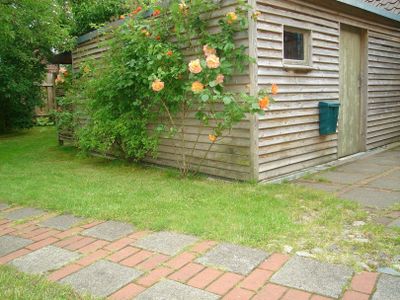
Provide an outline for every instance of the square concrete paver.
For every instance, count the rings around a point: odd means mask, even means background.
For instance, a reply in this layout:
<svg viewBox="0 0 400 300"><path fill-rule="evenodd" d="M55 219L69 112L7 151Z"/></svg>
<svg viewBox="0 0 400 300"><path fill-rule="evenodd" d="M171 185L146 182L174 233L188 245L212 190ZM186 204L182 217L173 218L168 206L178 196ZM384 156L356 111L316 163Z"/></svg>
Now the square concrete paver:
<svg viewBox="0 0 400 300"><path fill-rule="evenodd" d="M171 232L157 232L159 233L154 233L147 236L141 239L134 244L135 246L149 250L158 252L169 255L175 255L181 251L188 246L193 244L199 239L189 235L179 234Z"/></svg>
<svg viewBox="0 0 400 300"><path fill-rule="evenodd" d="M41 210L33 208L21 208L12 211L5 214L5 218L12 220L20 220L28 218L39 216L45 213L43 210Z"/></svg>
<svg viewBox="0 0 400 300"><path fill-rule="evenodd" d="M70 285L79 292L89 293L95 296L105 297L113 293L136 278L140 276L142 272L132 268L126 267L112 262L101 260L68 276L60 281L61 283Z"/></svg>
<svg viewBox="0 0 400 300"><path fill-rule="evenodd" d="M304 290L312 293L316 293L330 297L338 298L349 281L352 275L352 270L346 266L334 265L326 263L322 263L312 259L296 256L289 261L271 278L271 282L298 289Z"/></svg>
<svg viewBox="0 0 400 300"><path fill-rule="evenodd" d="M396 203L400 203L400 192L396 192L384 191L373 189L363 188L359 187L361 188L356 188L340 195L341 198L352 200L357 202L364 206L383 208L389 207Z"/></svg>
<svg viewBox="0 0 400 300"><path fill-rule="evenodd" d="M231 244L220 244L209 251L204 255L196 260L196 262L209 266L213 266L221 268L225 270L244 275L248 274L258 265L270 255L261 250L249 248Z"/></svg>
<svg viewBox="0 0 400 300"><path fill-rule="evenodd" d="M33 241L26 239L18 237L7 235L5 235L0 237L0 257L4 256L10 253L25 247L26 246L32 243L33 243Z"/></svg>
<svg viewBox="0 0 400 300"><path fill-rule="evenodd" d="M0 203L0 210L5 210L3 209L9 208L9 205L4 203Z"/></svg>
<svg viewBox="0 0 400 300"><path fill-rule="evenodd" d="M66 230L72 227L83 220L83 218L76 217L72 215L60 215L46 220L40 223L41 226L53 228L61 230Z"/></svg>
<svg viewBox="0 0 400 300"><path fill-rule="evenodd" d="M393 190L400 191L400 179L395 177L392 177L389 173L389 175L379 178L371 182L369 182L367 186L370 187L374 188L387 189Z"/></svg>
<svg viewBox="0 0 400 300"><path fill-rule="evenodd" d="M382 274L379 279L377 284L377 288L372 298L372 300L396 300L400 299L400 277L383 274Z"/></svg>
<svg viewBox="0 0 400 300"><path fill-rule="evenodd" d="M320 173L319 176L327 180L332 183L339 184L343 184L347 185L356 183L364 180L374 175L367 172L365 173L355 173L341 172L338 170L336 171L331 171Z"/></svg>
<svg viewBox="0 0 400 300"><path fill-rule="evenodd" d="M329 183L315 182L306 182L303 181L299 182L300 185L308 188L313 189L319 190L327 192L336 192L346 187L345 185L333 184Z"/></svg>
<svg viewBox="0 0 400 300"><path fill-rule="evenodd" d="M57 247L52 246L48 246L35 251L30 253L26 255L15 259L9 263L14 266L19 270L27 273L40 274L53 270L57 269L75 260L81 256L77 253Z"/></svg>
<svg viewBox="0 0 400 300"><path fill-rule="evenodd" d="M362 160L354 162L344 165L336 167L336 171L341 172L346 172L353 173L364 174L372 176L385 172L391 169L393 167L391 166L387 166L379 165L372 163L370 163L366 160Z"/></svg>
<svg viewBox="0 0 400 300"><path fill-rule="evenodd" d="M81 233L85 235L109 241L114 241L125 236L134 232L134 227L130 224L120 222L112 221L108 221L98 225L86 230Z"/></svg>
<svg viewBox="0 0 400 300"><path fill-rule="evenodd" d="M193 299L200 300L212 300L221 298L218 295L202 290L195 288L170 280L163 280L145 291L137 296L135 299L142 300L172 300L189 300Z"/></svg>

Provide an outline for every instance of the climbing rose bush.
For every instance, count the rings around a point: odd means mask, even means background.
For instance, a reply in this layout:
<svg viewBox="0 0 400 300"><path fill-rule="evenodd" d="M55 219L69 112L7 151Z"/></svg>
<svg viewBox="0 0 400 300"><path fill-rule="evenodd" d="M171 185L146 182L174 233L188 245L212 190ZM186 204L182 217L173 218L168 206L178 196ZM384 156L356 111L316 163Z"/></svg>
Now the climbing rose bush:
<svg viewBox="0 0 400 300"><path fill-rule="evenodd" d="M80 147L85 151L115 152L130 160L139 160L150 154L157 156L157 147L160 136L167 136L178 140L183 149L177 159L183 175L194 169L193 154L198 143L202 142L200 132L190 146L187 140L188 131L187 116L194 114L196 118L205 128L202 133L208 135L209 147L199 159L205 159L214 144L237 123L248 114L263 113L273 99L270 94L278 92L275 85L270 91L262 91L257 95L250 95L246 92L238 93L231 92L226 87L233 75L242 73L253 61L246 53L244 46L240 46L235 43L235 34L247 29L248 13L251 8L243 1L239 1L235 11L231 11L219 19L217 31L208 31L210 13L218 10L218 5L211 0L172 1L165 7L147 4L139 1L134 4L129 12L118 17L125 22L111 33L113 37L107 45L110 49L97 68L94 64L89 75L90 79L85 82L84 97L76 97L83 100L78 105L89 118L84 124L80 123L77 135Z"/></svg>

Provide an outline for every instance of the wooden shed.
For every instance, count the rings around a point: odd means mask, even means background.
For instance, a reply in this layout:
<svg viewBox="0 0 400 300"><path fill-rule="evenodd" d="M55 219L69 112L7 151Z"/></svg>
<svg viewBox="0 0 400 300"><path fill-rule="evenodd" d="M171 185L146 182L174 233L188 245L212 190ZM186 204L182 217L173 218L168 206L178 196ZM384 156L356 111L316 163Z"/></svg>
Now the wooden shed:
<svg viewBox="0 0 400 300"><path fill-rule="evenodd" d="M275 83L280 87L279 93L265 116L252 116L237 125L225 139L214 146L207 160L200 160L201 155L208 147L208 130L198 126L195 119L189 120L193 126L185 138L192 143L197 132L202 133L194 155L194 164L201 162L201 172L231 179L264 181L271 180L375 148L400 141L400 1L396 0L249 0L250 4L261 13L256 21L249 15L249 30L237 36L238 42L246 45L251 56L255 57L257 62L243 74L232 79L229 86L233 89L254 93ZM318 106L320 101L340 101L340 111L337 133L322 136L319 131L319 111ZM100 58L106 49L99 46L97 33L90 33L80 38L78 47L73 53L73 63L75 67L87 58ZM147 162L176 167L175 157L179 154L180 144L178 140L164 138L160 144L159 155L156 159L148 157ZM234 8L236 1L224 0L220 11L214 12L213 17L218 18Z"/></svg>

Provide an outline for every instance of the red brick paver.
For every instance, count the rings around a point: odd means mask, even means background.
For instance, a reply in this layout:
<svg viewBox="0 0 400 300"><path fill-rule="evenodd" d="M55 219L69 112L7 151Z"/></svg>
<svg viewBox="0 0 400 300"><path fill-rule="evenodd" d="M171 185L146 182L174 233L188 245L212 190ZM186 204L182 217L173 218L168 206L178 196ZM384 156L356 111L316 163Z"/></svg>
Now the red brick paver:
<svg viewBox="0 0 400 300"><path fill-rule="evenodd" d="M96 261L100 259L105 257L105 256L109 255L110 252L109 252L105 250L101 249L94 252L83 258L82 258L75 263L83 266L87 266Z"/></svg>
<svg viewBox="0 0 400 300"><path fill-rule="evenodd" d="M109 299L116 300L128 300L132 299L143 291L145 290L145 288L136 284L132 283L131 283L126 286L122 288L110 296Z"/></svg>
<svg viewBox="0 0 400 300"><path fill-rule="evenodd" d="M300 300L306 300L310 299L311 295L310 293L303 291L302 291L291 289L283 296L282 300L295 300L293 299Z"/></svg>
<svg viewBox="0 0 400 300"><path fill-rule="evenodd" d="M219 295L223 295L225 294L243 279L243 276L233 273L228 272L224 274L205 289L211 292L215 293Z"/></svg>
<svg viewBox="0 0 400 300"><path fill-rule="evenodd" d="M134 242L134 240L130 238L122 238L110 244L103 248L107 249L105 250L115 251L119 250L129 245Z"/></svg>
<svg viewBox="0 0 400 300"><path fill-rule="evenodd" d="M137 253L127 258L120 262L120 263L129 267L133 267L142 262L154 254L150 251L142 250Z"/></svg>
<svg viewBox="0 0 400 300"><path fill-rule="evenodd" d="M288 255L278 253L274 253L262 263L259 267L259 268L272 271L276 271L278 270L288 261L289 257Z"/></svg>
<svg viewBox="0 0 400 300"><path fill-rule="evenodd" d="M203 289L220 276L224 272L214 269L210 268L206 268L198 274L188 281L188 284L194 287L198 288Z"/></svg>
<svg viewBox="0 0 400 300"><path fill-rule="evenodd" d="M124 259L140 251L140 249L134 247L128 246L116 252L107 258L110 260L114 262L119 262Z"/></svg>
<svg viewBox="0 0 400 300"><path fill-rule="evenodd" d="M224 298L223 296L223 300L247 300L251 298L254 294L254 292L239 288L235 288L229 292Z"/></svg>
<svg viewBox="0 0 400 300"><path fill-rule="evenodd" d="M217 243L213 241L203 241L197 244L192 247L191 251L201 254L204 253L208 250L216 245Z"/></svg>
<svg viewBox="0 0 400 300"><path fill-rule="evenodd" d="M369 299L369 295L368 295L354 291L347 291L344 295L343 300L367 300Z"/></svg>
<svg viewBox="0 0 400 300"><path fill-rule="evenodd" d="M79 249L78 251L85 254L93 252L109 244L109 242L102 240L98 240L86 246Z"/></svg>
<svg viewBox="0 0 400 300"><path fill-rule="evenodd" d="M68 265L52 273L48 276L48 279L52 281L57 281L73 273L74 273L84 267L81 265L75 264L71 264L73 265Z"/></svg>
<svg viewBox="0 0 400 300"><path fill-rule="evenodd" d="M169 278L176 281L185 282L198 273L205 268L201 265L196 263L189 263L183 267L179 270L169 276Z"/></svg>
<svg viewBox="0 0 400 300"><path fill-rule="evenodd" d="M368 272L363 272L355 275L352 280L351 285L351 289L355 291L367 294L371 294L373 291L378 277L378 273Z"/></svg>
<svg viewBox="0 0 400 300"><path fill-rule="evenodd" d="M48 237L50 238L45 239L29 245L25 247L28 249L32 250L36 250L41 248L52 244L58 241L58 239L53 237Z"/></svg>
<svg viewBox="0 0 400 300"><path fill-rule="evenodd" d="M137 281L138 284L148 287L159 281L160 279L165 277L169 275L169 274L173 272L173 270L169 268L161 267L163 268L159 268L152 271L148 274L144 276L139 278Z"/></svg>
<svg viewBox="0 0 400 300"><path fill-rule="evenodd" d="M259 269L256 269L246 277L240 285L242 287L246 289L256 291L263 286L272 275L274 273L271 271Z"/></svg>
<svg viewBox="0 0 400 300"><path fill-rule="evenodd" d="M185 252L183 253L182 253L176 257L172 258L171 260L166 263L166 267L167 266L174 269L178 269L185 265L186 264L194 260L196 257L193 253Z"/></svg>
<svg viewBox="0 0 400 300"><path fill-rule="evenodd" d="M161 264L171 258L169 256L161 254L156 254L144 261L138 265L136 266L140 269L144 270L149 271L155 268Z"/></svg>
<svg viewBox="0 0 400 300"><path fill-rule="evenodd" d="M276 300L280 299L287 290L285 287L274 284L268 284L252 299L255 300Z"/></svg>

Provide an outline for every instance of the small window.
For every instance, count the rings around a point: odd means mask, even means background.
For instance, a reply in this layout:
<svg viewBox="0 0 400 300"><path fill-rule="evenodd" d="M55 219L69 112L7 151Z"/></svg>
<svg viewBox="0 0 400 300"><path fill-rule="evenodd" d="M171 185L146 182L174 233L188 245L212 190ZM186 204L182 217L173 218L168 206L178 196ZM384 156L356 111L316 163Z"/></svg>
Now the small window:
<svg viewBox="0 0 400 300"><path fill-rule="evenodd" d="M290 27L284 26L284 65L304 65L309 66L311 61L311 31L302 29L298 29Z"/></svg>

